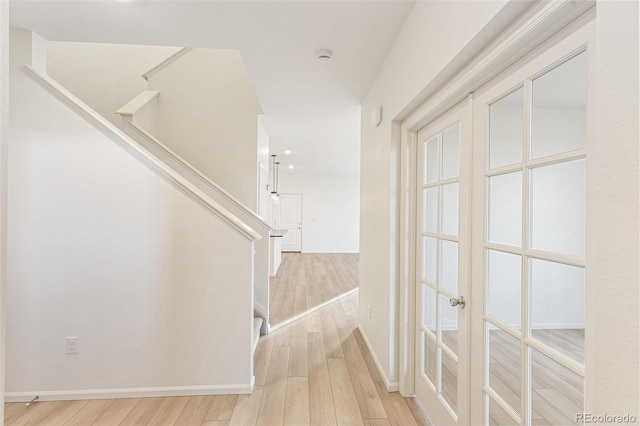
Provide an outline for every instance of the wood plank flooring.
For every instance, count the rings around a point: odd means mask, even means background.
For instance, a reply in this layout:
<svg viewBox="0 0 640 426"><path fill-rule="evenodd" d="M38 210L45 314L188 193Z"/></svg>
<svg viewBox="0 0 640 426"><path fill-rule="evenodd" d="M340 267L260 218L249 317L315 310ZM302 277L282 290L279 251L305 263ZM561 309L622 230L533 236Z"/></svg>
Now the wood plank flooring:
<svg viewBox="0 0 640 426"><path fill-rule="evenodd" d="M252 395L228 395L83 401L38 402L27 409L23 403L5 403L6 424L71 425L224 425L424 425L428 422L414 399L387 392L364 341L357 328L358 294L355 293L261 338L255 353L255 367L256 385ZM285 254L282 275L304 277L303 294L295 300L316 303L320 300L329 300L357 282L357 255L323 255ZM304 267L303 272L288 271L287 264L291 268ZM322 279L330 287L321 289Z"/></svg>
<svg viewBox="0 0 640 426"><path fill-rule="evenodd" d="M324 303L357 288L359 284L359 275L358 254L324 254L302 253L282 253L282 263L276 276L270 279L270 325L273 327ZM341 321L338 326L345 325Z"/></svg>
<svg viewBox="0 0 640 426"><path fill-rule="evenodd" d="M531 379L532 395L532 424L541 425L568 425L577 424L575 414L584 411L583 403L584 397L584 382L582 378L541 354L534 351L532 359ZM490 333L489 348L489 385L506 402L519 413L521 412L521 348L519 342L501 331L493 329ZM554 342L551 346L566 354L573 354L574 359L584 359L584 330L574 329L545 329L533 331L532 335L545 343ZM490 408L490 425L507 425L514 424L508 415L501 410L497 404L491 403Z"/></svg>
<svg viewBox="0 0 640 426"><path fill-rule="evenodd" d="M356 292L260 338L255 355L256 386L252 395L225 395L161 398L141 398L83 401L38 402L26 410L24 403L5 403L5 421L7 425L219 425L424 425L428 422L415 400L387 392L381 377L357 327L358 297ZM330 255L286 253L278 277L272 279L272 312L283 321L357 287L357 255ZM582 411L583 380L540 355L533 358L532 373L533 383L532 424L573 424L573 414ZM490 335L490 386L513 408L520 412L520 344L502 332L492 331ZM535 337L577 360L583 359L584 330L534 330ZM443 365L443 394L452 406L456 405L455 391L456 363L446 356ZM490 424L503 425L514 424L509 416L493 401L490 405ZM436 359L435 346L427 345L426 374L435 381ZM443 340L452 350L457 351L457 333L443 332Z"/></svg>
<svg viewBox="0 0 640 426"><path fill-rule="evenodd" d="M567 425L576 424L575 413L583 412L584 391L582 378L539 353L534 352L532 363L532 393L532 424L541 425ZM517 412L521 414L521 346L519 341L499 330L491 330L489 340L489 386L510 406ZM584 361L584 329L535 329L531 331L533 337L562 353L580 362ZM442 352L442 395L453 409L457 409L457 365L452 358ZM436 380L436 345L430 339L425 342L425 373L433 384ZM508 425L517 424L492 400L489 405L489 425ZM456 353L458 333L454 331L442 331L442 341Z"/></svg>

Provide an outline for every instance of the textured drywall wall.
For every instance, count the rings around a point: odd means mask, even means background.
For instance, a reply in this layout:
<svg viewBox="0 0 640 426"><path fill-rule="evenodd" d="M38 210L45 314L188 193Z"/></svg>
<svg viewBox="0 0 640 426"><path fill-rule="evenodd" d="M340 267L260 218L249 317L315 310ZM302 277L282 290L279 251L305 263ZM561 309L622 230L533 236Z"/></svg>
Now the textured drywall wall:
<svg viewBox="0 0 640 426"><path fill-rule="evenodd" d="M587 284L593 303L593 310L587 318L592 320L587 326L588 353L594 354L593 358L587 360L587 391L586 410L595 415L623 415L630 412L640 419L640 364L640 314L640 190L639 111L638 18L639 10L637 2L605 2L597 2L596 43L596 92L595 109L596 131L593 149L592 207L591 252L587 254L592 261L590 265L593 279Z"/></svg>
<svg viewBox="0 0 640 426"><path fill-rule="evenodd" d="M7 205L8 135L9 113L9 3L3 0L0 4L0 398L4 398L5 380L6 330L6 249L7 235L6 231ZM4 421L4 404L0 404L0 422Z"/></svg>
<svg viewBox="0 0 640 426"><path fill-rule="evenodd" d="M302 251L306 253L357 253L359 249L359 176L346 174L306 174L281 172L279 176L279 192L283 194L288 193L297 193L302 194Z"/></svg>

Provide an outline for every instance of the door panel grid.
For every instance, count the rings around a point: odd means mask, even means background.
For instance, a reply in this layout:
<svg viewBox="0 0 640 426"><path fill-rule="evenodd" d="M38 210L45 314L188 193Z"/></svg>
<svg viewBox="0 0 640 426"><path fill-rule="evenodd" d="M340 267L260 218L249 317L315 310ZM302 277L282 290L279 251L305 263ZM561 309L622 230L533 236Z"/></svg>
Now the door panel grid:
<svg viewBox="0 0 640 426"><path fill-rule="evenodd" d="M586 78L579 77L569 84L574 93L562 94L568 70L586 75L586 52L579 52L573 56L556 63L542 74L526 79L517 87L499 96L497 100L485 102L488 139L484 172L486 209L484 253L485 277L484 340L485 346L484 385L484 424L527 424L543 421L553 424L574 424L576 419L571 416L583 411L584 375L584 274L585 196L586 140L578 141L573 134L564 149L554 146L546 149L540 135L551 132L557 128L532 130L534 109L549 122L558 121L551 112L556 112L563 105L568 110L567 119L579 120L566 127L585 127L579 134L586 135ZM522 110L524 127L521 140L523 156L521 162L513 163L514 144L512 140L493 143L497 135L515 136L515 132L493 132L490 127L496 125L496 108L499 116L513 118ZM552 296L566 298L565 294L578 297L569 310L563 305L548 303ZM502 365L504 378L496 378L496 353L509 360ZM522 105L511 105L512 112L503 106L513 102L514 94L523 92ZM555 91L547 88L558 70L565 74L555 86ZM507 160L501 160L499 150L507 148ZM545 153L534 158L532 146ZM506 374L520 369L520 377ZM540 96L535 91L535 87L544 87ZM536 86L538 77L546 84ZM583 84L584 94L579 92L579 84ZM509 127L503 123L497 123L498 127Z"/></svg>
<svg viewBox="0 0 640 426"><path fill-rule="evenodd" d="M458 421L460 364L459 341L459 308L450 305L450 299L459 297L460 289L459 263L460 249L461 146L462 128L460 119L452 118L421 139L419 148L418 201L420 207L418 256L419 264L417 280L418 286L417 293L420 303L421 318L418 327L419 349L418 360L419 380L436 398L447 421Z"/></svg>
<svg viewBox="0 0 640 426"><path fill-rule="evenodd" d="M587 121L593 74L592 46L594 26L586 25L570 33L556 36L468 97L466 113L457 104L418 132L415 141L415 238L416 331L414 388L416 395L436 424L524 425L529 424L576 424L577 414L584 412L586 291L587 265L586 255L588 140L591 123ZM451 308L448 302L459 303L463 294L468 295L471 313ZM457 135L460 145L447 143Z"/></svg>

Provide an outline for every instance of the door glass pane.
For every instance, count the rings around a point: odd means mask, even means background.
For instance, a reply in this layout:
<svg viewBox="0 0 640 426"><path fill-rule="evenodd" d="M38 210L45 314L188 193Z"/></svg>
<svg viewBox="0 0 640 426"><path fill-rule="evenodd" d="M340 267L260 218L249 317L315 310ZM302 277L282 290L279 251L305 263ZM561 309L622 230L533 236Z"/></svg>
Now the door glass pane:
<svg viewBox="0 0 640 426"><path fill-rule="evenodd" d="M435 285L436 283L437 250L437 239L430 237L423 237L423 278L428 281Z"/></svg>
<svg viewBox="0 0 640 426"><path fill-rule="evenodd" d="M520 88L496 102L490 106L489 141L489 168L492 169L522 162L523 158L524 112L523 113L524 101L524 89Z"/></svg>
<svg viewBox="0 0 640 426"><path fill-rule="evenodd" d="M425 142L425 146L424 153L425 157L424 161L425 167L424 183L435 182L438 178L438 172L437 168L438 164L438 140L437 136L435 136L429 140Z"/></svg>
<svg viewBox="0 0 640 426"><path fill-rule="evenodd" d="M438 202L438 187L431 188L423 189L424 199L424 231L434 233L438 233L437 226Z"/></svg>
<svg viewBox="0 0 640 426"><path fill-rule="evenodd" d="M533 169L531 173L532 188L531 203L531 247L535 249L578 256L585 256L586 190L586 160L582 159Z"/></svg>
<svg viewBox="0 0 640 426"><path fill-rule="evenodd" d="M439 276L440 280L439 285L450 292L454 295L458 295L458 243L445 240L440 240L441 247L440 274Z"/></svg>
<svg viewBox="0 0 640 426"><path fill-rule="evenodd" d="M427 285L423 284L422 286L423 292L423 325L433 333L436 335L436 291Z"/></svg>
<svg viewBox="0 0 640 426"><path fill-rule="evenodd" d="M437 363L436 354L436 344L434 339L430 336L423 332L424 350L424 372L430 381L434 388L436 387L436 367Z"/></svg>
<svg viewBox="0 0 640 426"><path fill-rule="evenodd" d="M456 361L443 350L441 350L442 364L442 395L445 400L454 411L457 411L457 398L458 366Z"/></svg>
<svg viewBox="0 0 640 426"><path fill-rule="evenodd" d="M460 123L456 123L455 125L443 131L443 143L442 150L443 148L442 161L442 180L459 176L459 163L460 127Z"/></svg>
<svg viewBox="0 0 640 426"><path fill-rule="evenodd" d="M506 244L518 247L522 245L522 172L516 172L494 176L489 178L489 241Z"/></svg>
<svg viewBox="0 0 640 426"><path fill-rule="evenodd" d="M504 426L518 425L519 423L513 420L497 403L493 401L490 397L486 396L488 400L489 416L488 423L489 425Z"/></svg>
<svg viewBox="0 0 640 426"><path fill-rule="evenodd" d="M449 298L442 295L440 295L440 311L441 337L441 341L455 353L457 354L458 334L458 307L453 307L450 305Z"/></svg>
<svg viewBox="0 0 640 426"><path fill-rule="evenodd" d="M521 370L522 362L520 341L487 322L487 333L489 341L488 346L488 371L487 384L512 408L519 414L521 414Z"/></svg>
<svg viewBox="0 0 640 426"><path fill-rule="evenodd" d="M542 423L552 425L570 425L577 424L576 413L584 413L584 382L583 378L538 352L532 349L531 392L532 423L537 424Z"/></svg>
<svg viewBox="0 0 640 426"><path fill-rule="evenodd" d="M442 186L442 209L441 216L442 226L441 230L442 234L453 236L458 236L459 208L459 183L451 184Z"/></svg>
<svg viewBox="0 0 640 426"><path fill-rule="evenodd" d="M531 275L531 335L538 340L580 363L584 363L584 321L585 303L584 292L585 272L584 268L576 267L532 258L530 265Z"/></svg>
<svg viewBox="0 0 640 426"><path fill-rule="evenodd" d="M532 137L531 144L531 155L533 159L583 148L586 146L587 119L586 115L587 99L587 54L584 52L546 73L533 81Z"/></svg>
<svg viewBox="0 0 640 426"><path fill-rule="evenodd" d="M522 267L521 256L493 250L487 250L488 275L487 280L487 301L486 312L496 318L517 329L520 329L521 323L521 297L522 275Z"/></svg>

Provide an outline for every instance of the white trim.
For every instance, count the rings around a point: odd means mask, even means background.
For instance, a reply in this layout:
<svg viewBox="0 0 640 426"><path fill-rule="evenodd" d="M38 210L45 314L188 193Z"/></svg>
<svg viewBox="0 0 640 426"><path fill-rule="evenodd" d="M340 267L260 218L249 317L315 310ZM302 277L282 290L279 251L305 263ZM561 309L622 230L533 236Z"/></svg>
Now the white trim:
<svg viewBox="0 0 640 426"><path fill-rule="evenodd" d="M267 309L259 303L254 301L254 310L256 314L264 318L266 318L267 314Z"/></svg>
<svg viewBox="0 0 640 426"><path fill-rule="evenodd" d="M98 389L76 390L44 391L10 392L6 392L5 397L5 402L23 402L31 400L34 396L38 395L40 401L76 400L99 399L133 398L142 397L161 397L203 395L238 394L251 394L253 386L251 382L247 384L225 385L206 385L184 386L156 387L132 388Z"/></svg>
<svg viewBox="0 0 640 426"><path fill-rule="evenodd" d="M392 382L389 380L376 355L376 354L373 350L371 345L362 327L358 326L361 335L378 370L382 378L386 388L388 392L399 392L400 383L398 381Z"/></svg>
<svg viewBox="0 0 640 426"><path fill-rule="evenodd" d="M524 56L545 40L587 11L595 5L595 0L576 1L568 0L560 0L545 2L537 2L521 17L515 20L506 32L499 37L460 72L437 90L437 92L403 121L403 127L413 130L423 127L442 113L466 98L468 94L480 87L503 71L509 66Z"/></svg>
<svg viewBox="0 0 640 426"><path fill-rule="evenodd" d="M170 56L159 64L155 66L140 76L148 81L149 77L156 73L160 70L164 68L182 56L189 52L193 48L187 47L183 47L175 53Z"/></svg>
<svg viewBox="0 0 640 426"><path fill-rule="evenodd" d="M254 297L254 315L257 315L261 317L263 321L261 328L261 335L269 334L270 330L269 318L268 311L264 306L257 302L256 302Z"/></svg>
<svg viewBox="0 0 640 426"><path fill-rule="evenodd" d="M116 114L124 116L132 116L142 108L148 103L153 100L157 98L160 92L152 90L146 90L141 93L134 98L126 104L116 111Z"/></svg>
<svg viewBox="0 0 640 426"><path fill-rule="evenodd" d="M200 190L147 151L142 148L121 130L92 109L50 77L37 71L29 65L24 65L21 70L47 91L64 103L126 151L144 164L187 196L218 217L249 241L258 240L263 237L249 226L209 197Z"/></svg>
<svg viewBox="0 0 640 426"><path fill-rule="evenodd" d="M260 217L253 211L243 204L237 199L199 171L188 162L140 126L130 121L128 123L130 127L150 142L165 155L167 155L171 160L176 162L190 173L210 187L221 196L231 203L252 219L257 225L267 231L271 231L271 228L265 220Z"/></svg>
<svg viewBox="0 0 640 426"><path fill-rule="evenodd" d="M405 366L400 362L399 375L407 379L399 381L399 390L402 396L407 397L414 394L415 386L414 380L415 332L415 310L416 290L414 274L414 270L416 263L416 240L415 233L409 232L406 240L400 242L400 256L399 317L399 351L401 359L404 353L408 357ZM401 164L406 165L400 172L400 188L404 188L400 195L400 230L416 229L417 225L416 197L417 175L417 132L412 132L403 127L401 137L402 143L400 151Z"/></svg>
<svg viewBox="0 0 640 426"><path fill-rule="evenodd" d="M358 292L360 288L356 288L347 292L337 296L310 309L304 312L286 320L273 326L269 326L269 331L275 331L312 314L332 304L333 303Z"/></svg>
<svg viewBox="0 0 640 426"><path fill-rule="evenodd" d="M402 179L407 171L413 168L415 159L403 154L414 151L417 138L417 131L454 106L516 62L553 35L591 9L596 3L592 0L577 2L566 0L549 2L537 2L521 16L515 19L508 29L485 49L479 52L475 58L450 80L436 89L434 95L429 98L402 122L401 141L402 162L400 166L401 182L400 195L401 211L413 208L411 197L414 183ZM401 298L399 325L399 381L404 393L410 393L414 385L414 357L410 349L411 345L406 344L407 339L413 339L412 330L405 326L414 322L415 310L408 309ZM402 235L413 235L412 222L401 215L400 248L404 247L406 242ZM406 298L413 286L412 277L401 273L400 282L400 294ZM400 250L400 268L413 267L413 258L415 250Z"/></svg>
<svg viewBox="0 0 640 426"><path fill-rule="evenodd" d="M0 398L4 398L5 382L6 336L6 299L7 287L6 283L7 259L7 210L8 176L9 113L9 12L9 2L0 1ZM0 423L4 424L4 403L0 408Z"/></svg>

